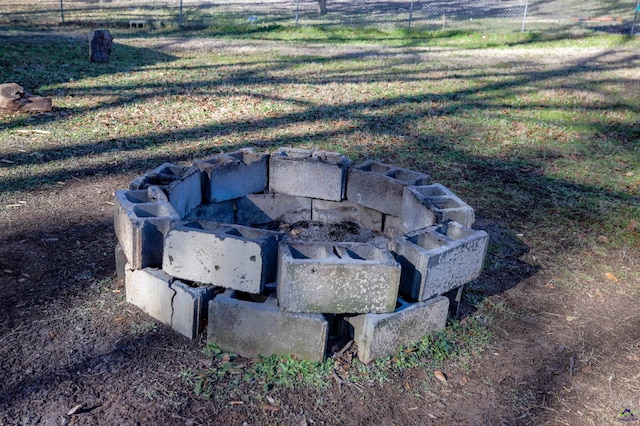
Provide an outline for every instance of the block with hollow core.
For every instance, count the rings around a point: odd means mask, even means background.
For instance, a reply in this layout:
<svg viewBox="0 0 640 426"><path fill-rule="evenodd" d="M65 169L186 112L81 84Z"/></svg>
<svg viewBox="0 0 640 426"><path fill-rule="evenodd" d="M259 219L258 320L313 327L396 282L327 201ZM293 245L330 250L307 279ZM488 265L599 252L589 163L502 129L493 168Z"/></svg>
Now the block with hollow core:
<svg viewBox="0 0 640 426"><path fill-rule="evenodd" d="M488 245L489 238L487 233L483 231L470 229L456 222L446 222L397 237L391 243L391 250L402 267L400 291L415 300L422 301L437 295L441 295L478 277L482 269Z"/></svg>
<svg viewBox="0 0 640 426"><path fill-rule="evenodd" d="M236 353L243 357L252 358L259 355L268 356L275 354L280 355L291 355L299 359L314 361L323 361L328 335L328 324L323 315L283 312L277 305L275 296L258 296L242 299L238 292L228 291L216 297L209 304L208 327L208 341L216 345L222 350Z"/></svg>
<svg viewBox="0 0 640 426"><path fill-rule="evenodd" d="M420 342L423 336L442 330L445 326L448 314L449 300L441 295L423 302L410 303L398 298L398 307L393 313L379 314L366 314L344 318L353 328L353 339L358 348L358 357L363 363L367 364L376 359L392 355L402 347Z"/></svg>
<svg viewBox="0 0 640 426"><path fill-rule="evenodd" d="M346 172L351 162L348 158L338 153L324 151L289 148L282 148L271 154L269 168L269 191L289 195L336 201L344 199Z"/></svg>
<svg viewBox="0 0 640 426"><path fill-rule="evenodd" d="M401 217L402 211L403 188L408 185L425 185L429 183L430 175L382 163L372 160L368 160L358 165L350 168L347 175L346 198L350 201L392 216Z"/></svg>
<svg viewBox="0 0 640 426"><path fill-rule="evenodd" d="M392 312L395 308L400 275L400 266L389 251L367 243L295 242L282 242L279 247L277 283L277 293L280 306L283 310L291 312L326 313L347 313Z"/></svg>
<svg viewBox="0 0 640 426"><path fill-rule="evenodd" d="M449 220L455 221L467 227L471 227L475 221L475 216L473 208L463 201L447 188L443 185L437 183L432 185L412 186L408 186L404 188L402 208L403 210L402 216L405 225L411 232L431 225Z"/></svg>
<svg viewBox="0 0 640 426"><path fill-rule="evenodd" d="M163 239L172 222L179 219L179 215L168 201L164 193L157 187L150 187L143 190L119 190L115 191L114 214L114 226L116 235L122 249L123 253L131 267L135 269L141 269L145 267L161 267L162 261Z"/></svg>
<svg viewBox="0 0 640 426"><path fill-rule="evenodd" d="M383 217L382 213L354 203L345 200L340 202L314 199L312 201L312 220L327 223L331 223L354 222L359 224L366 228L379 232L382 231Z"/></svg>
<svg viewBox="0 0 640 426"><path fill-rule="evenodd" d="M236 217L235 222L240 225L249 226L257 226L269 224L273 222L283 222L291 224L300 221L307 221L311 220L312 199L308 198L276 193L267 193L265 194L253 194L234 200L236 213Z"/></svg>
<svg viewBox="0 0 640 426"><path fill-rule="evenodd" d="M203 204L193 209L186 215L185 220L204 220L223 223L234 223L235 219L235 209L232 201L223 201L225 202L209 203Z"/></svg>
<svg viewBox="0 0 640 426"><path fill-rule="evenodd" d="M132 270L126 267L125 282L126 300L139 308L152 317L169 326L181 334L191 339L196 338L203 330L205 323L208 303L219 289L213 286L190 287L185 283L175 279L162 270L147 268L140 270Z"/></svg>
<svg viewBox="0 0 640 426"><path fill-rule="evenodd" d="M166 272L180 279L224 287L251 293L261 293L266 283L274 282L277 262L277 245L281 235L277 232L235 225L230 225L207 221L177 222L167 234L164 245L163 268Z"/></svg>
<svg viewBox="0 0 640 426"><path fill-rule="evenodd" d="M182 166L166 163L152 171L132 181L130 185L130 189L135 190L144 189L150 186L157 186L161 188L167 196L169 201L181 218L185 216L192 209L200 205L202 201L201 178L200 172L197 167L189 166Z"/></svg>
<svg viewBox="0 0 640 426"><path fill-rule="evenodd" d="M203 172L203 197L209 203L226 201L256 193L262 192L267 188L268 153L257 153L248 147L238 151L216 155L208 159L197 161L193 164Z"/></svg>

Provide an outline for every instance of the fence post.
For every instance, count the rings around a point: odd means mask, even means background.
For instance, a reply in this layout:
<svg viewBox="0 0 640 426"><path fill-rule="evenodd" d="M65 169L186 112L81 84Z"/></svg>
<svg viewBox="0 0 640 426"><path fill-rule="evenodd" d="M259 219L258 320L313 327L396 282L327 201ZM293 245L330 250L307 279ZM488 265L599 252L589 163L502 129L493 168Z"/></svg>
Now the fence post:
<svg viewBox="0 0 640 426"><path fill-rule="evenodd" d="M299 8L300 0L296 0L296 7L295 22L295 26L298 26L299 18Z"/></svg>
<svg viewBox="0 0 640 426"><path fill-rule="evenodd" d="M527 16L528 6L529 0L525 0L525 4L523 18L522 23L521 32L524 32L525 30L525 24Z"/></svg>
<svg viewBox="0 0 640 426"><path fill-rule="evenodd" d="M61 18L61 23L64 24L65 22L64 15L64 11L63 0L60 0L60 4Z"/></svg>
<svg viewBox="0 0 640 426"><path fill-rule="evenodd" d="M411 26L413 10L413 4L414 4L413 0L411 0L410 5L409 12L409 16L408 27L410 30Z"/></svg>
<svg viewBox="0 0 640 426"><path fill-rule="evenodd" d="M179 7L179 26L182 27L183 23L183 0L180 0Z"/></svg>
<svg viewBox="0 0 640 426"><path fill-rule="evenodd" d="M640 0L638 0L637 3L634 15L633 23L631 28L630 35L631 36L635 35L634 34L635 27L637 20L638 13L640 10Z"/></svg>

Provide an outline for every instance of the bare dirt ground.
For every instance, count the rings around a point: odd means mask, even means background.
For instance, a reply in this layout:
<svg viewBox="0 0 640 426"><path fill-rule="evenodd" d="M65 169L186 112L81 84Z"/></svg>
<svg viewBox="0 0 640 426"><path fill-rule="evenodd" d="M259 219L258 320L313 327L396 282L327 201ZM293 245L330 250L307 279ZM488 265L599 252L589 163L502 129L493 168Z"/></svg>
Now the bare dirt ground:
<svg viewBox="0 0 640 426"><path fill-rule="evenodd" d="M209 361L203 354L204 341L188 341L125 302L123 284L114 280L113 190L125 187L138 173L125 173L68 180L50 188L21 192L0 213L0 425L112 425L279 424L416 425L619 424L623 410L640 411L640 316L638 312L637 280L625 279L625 272L639 267L640 255L632 249L570 250L581 236L574 236L550 252L548 244L535 234L516 236L510 226L518 217L492 218L479 211L476 227L488 231L496 247L482 276L470 287L467 299L487 297L482 311L473 313L484 318L494 335L490 349L480 356L468 360L467 365L448 365L445 371L449 379L446 384L435 379L432 371L411 370L395 374L389 382L361 388L342 386L335 382L328 391L267 389L246 384L207 398L196 396L180 375L185 369L208 365ZM615 274L605 275L597 266L607 264ZM473 312L468 302L462 309L463 317Z"/></svg>

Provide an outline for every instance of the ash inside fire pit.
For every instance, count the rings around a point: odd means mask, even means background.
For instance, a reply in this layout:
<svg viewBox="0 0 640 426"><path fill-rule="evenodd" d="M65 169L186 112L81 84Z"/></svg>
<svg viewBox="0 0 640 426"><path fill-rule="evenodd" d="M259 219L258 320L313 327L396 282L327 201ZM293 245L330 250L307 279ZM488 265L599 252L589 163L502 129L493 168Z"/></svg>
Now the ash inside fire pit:
<svg viewBox="0 0 640 426"><path fill-rule="evenodd" d="M277 226L277 230L282 234L284 240L311 241L325 241L370 243L376 246L385 246L389 243L386 237L354 222L346 222L333 224L314 221L299 221L293 224L281 223Z"/></svg>

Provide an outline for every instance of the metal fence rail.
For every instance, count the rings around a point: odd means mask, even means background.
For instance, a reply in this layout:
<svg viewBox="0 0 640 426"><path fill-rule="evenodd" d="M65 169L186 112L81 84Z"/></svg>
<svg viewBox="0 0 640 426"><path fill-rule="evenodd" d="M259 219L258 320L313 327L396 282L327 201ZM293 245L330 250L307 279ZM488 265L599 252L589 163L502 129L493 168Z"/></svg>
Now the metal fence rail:
<svg viewBox="0 0 640 426"><path fill-rule="evenodd" d="M428 30L455 30L485 32L542 31L567 31L594 30L631 34L640 32L640 26L635 23L640 0L621 0L614 2L603 0L380 0L327 0L327 14L318 14L318 0L12 0L0 0L0 25L5 28L46 24L69 23L126 25L133 20L142 20L151 25L173 25L181 23L192 25L207 25L226 22L281 23L294 23L298 25L338 25L379 27L403 27Z"/></svg>

